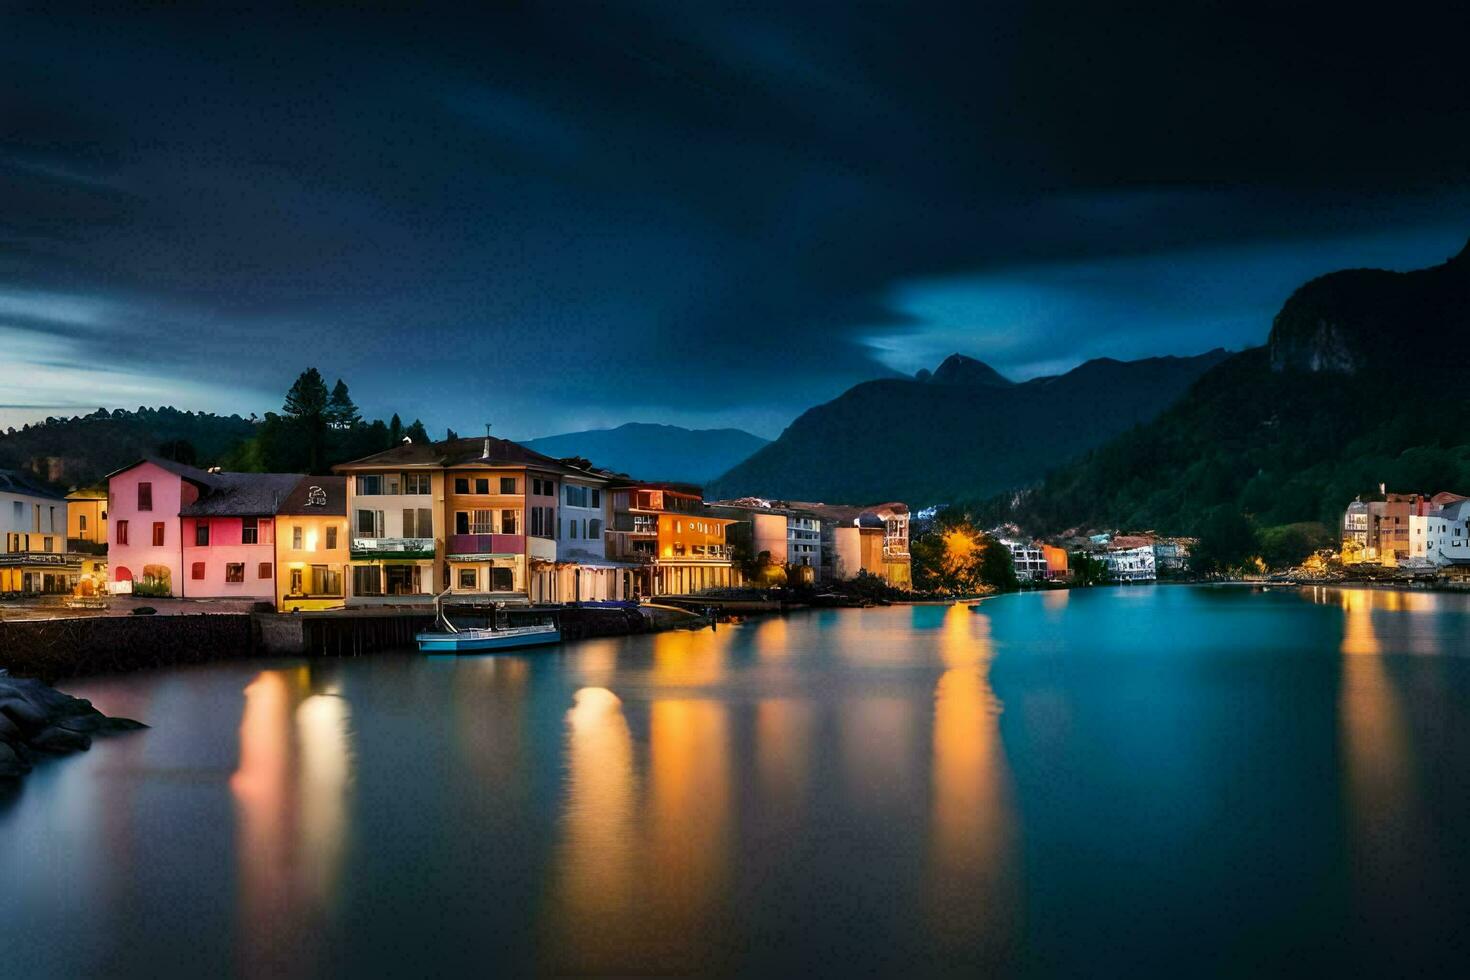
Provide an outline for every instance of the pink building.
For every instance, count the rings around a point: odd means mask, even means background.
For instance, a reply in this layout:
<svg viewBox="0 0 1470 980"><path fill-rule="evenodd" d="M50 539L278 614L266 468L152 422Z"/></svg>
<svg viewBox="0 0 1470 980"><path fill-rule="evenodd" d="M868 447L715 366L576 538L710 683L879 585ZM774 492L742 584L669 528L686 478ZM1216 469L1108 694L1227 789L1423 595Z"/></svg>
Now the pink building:
<svg viewBox="0 0 1470 980"><path fill-rule="evenodd" d="M108 557L109 578L112 583L128 583L115 591L132 589L157 595L176 595L182 572L182 547L178 516L183 506L193 503L212 482L210 473L170 461L148 458L108 475L109 546Z"/></svg>
<svg viewBox="0 0 1470 980"><path fill-rule="evenodd" d="M179 513L182 532L182 582L176 593L188 598L238 598L276 603L277 588L275 560L275 514L303 478L296 474L211 473L214 485L192 502L184 504Z"/></svg>
<svg viewBox="0 0 1470 980"><path fill-rule="evenodd" d="M222 597L275 602L274 514L301 479L300 475L209 472L167 460L148 458L109 475L109 575L115 590L147 595L210 598Z"/></svg>

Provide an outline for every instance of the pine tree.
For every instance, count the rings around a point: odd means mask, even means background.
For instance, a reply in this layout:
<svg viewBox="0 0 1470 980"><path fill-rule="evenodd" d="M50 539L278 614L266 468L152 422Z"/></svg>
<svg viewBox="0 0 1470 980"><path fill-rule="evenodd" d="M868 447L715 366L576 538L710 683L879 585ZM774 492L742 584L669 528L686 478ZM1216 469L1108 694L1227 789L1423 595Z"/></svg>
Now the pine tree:
<svg viewBox="0 0 1470 980"><path fill-rule="evenodd" d="M339 378L332 390L326 411L328 422L334 429L349 429L362 422L358 408L350 397L348 386Z"/></svg>
<svg viewBox="0 0 1470 980"><path fill-rule="evenodd" d="M318 370L313 367L303 372L296 380L287 394L283 408L286 415L293 418L323 421L327 411L329 396L324 380Z"/></svg>
<svg viewBox="0 0 1470 980"><path fill-rule="evenodd" d="M404 435L412 439L414 443L421 443L426 444L431 441L426 429L421 420L415 419L413 423L405 430Z"/></svg>
<svg viewBox="0 0 1470 980"><path fill-rule="evenodd" d="M390 445L396 446L401 442L403 435L403 426L400 418L398 414L394 413L390 421L388 429Z"/></svg>

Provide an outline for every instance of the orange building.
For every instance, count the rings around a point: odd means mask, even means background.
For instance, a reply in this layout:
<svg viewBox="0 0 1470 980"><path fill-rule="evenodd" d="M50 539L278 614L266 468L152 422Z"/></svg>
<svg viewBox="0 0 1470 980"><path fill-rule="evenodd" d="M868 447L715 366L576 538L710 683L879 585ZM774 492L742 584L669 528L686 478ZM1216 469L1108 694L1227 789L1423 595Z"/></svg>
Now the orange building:
<svg viewBox="0 0 1470 980"><path fill-rule="evenodd" d="M610 493L612 501L612 527L607 533L608 558L639 563L634 573L636 589L645 596L692 594L709 589L739 585L740 577L732 562L726 529L736 521L707 513L699 488L687 485L639 483L613 487Z"/></svg>

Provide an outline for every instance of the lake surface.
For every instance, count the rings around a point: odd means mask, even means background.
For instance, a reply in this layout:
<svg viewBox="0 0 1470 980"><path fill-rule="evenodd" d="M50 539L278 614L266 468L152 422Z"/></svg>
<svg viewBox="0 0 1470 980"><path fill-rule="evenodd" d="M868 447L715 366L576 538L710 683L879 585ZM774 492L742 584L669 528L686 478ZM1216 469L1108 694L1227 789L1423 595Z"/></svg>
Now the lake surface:
<svg viewBox="0 0 1470 980"><path fill-rule="evenodd" d="M18 791L0 798L0 973L8 976L389 974L440 971L855 973L889 972L1174 973L1454 968L1470 950L1470 597L1373 591L1141 587L1007 596L970 608L929 606L806 612L707 631L595 641L519 656L452 659L399 655L313 662L231 664L63 684L67 690L156 727L38 767Z"/></svg>

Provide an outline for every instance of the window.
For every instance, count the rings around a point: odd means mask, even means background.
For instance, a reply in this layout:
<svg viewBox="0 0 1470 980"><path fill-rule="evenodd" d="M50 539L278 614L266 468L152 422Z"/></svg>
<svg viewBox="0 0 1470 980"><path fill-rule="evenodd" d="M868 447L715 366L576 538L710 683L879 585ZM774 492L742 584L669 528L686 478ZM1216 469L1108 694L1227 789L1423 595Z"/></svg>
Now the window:
<svg viewBox="0 0 1470 980"><path fill-rule="evenodd" d="M203 580L205 577L205 562L193 562L191 568L191 578L195 580Z"/></svg>
<svg viewBox="0 0 1470 980"><path fill-rule="evenodd" d="M207 521L196 521L195 528L196 547L207 547L210 542L210 526Z"/></svg>
<svg viewBox="0 0 1470 980"><path fill-rule="evenodd" d="M298 595L302 594L303 576L303 570L299 568L293 568L290 570L289 583L289 593Z"/></svg>
<svg viewBox="0 0 1470 980"><path fill-rule="evenodd" d="M359 510L357 514L356 526L358 535L367 538L373 538L382 537L383 519L383 511Z"/></svg>
<svg viewBox="0 0 1470 980"><path fill-rule="evenodd" d="M400 495L402 490L402 483L401 474L395 473L392 473L383 475L383 492L387 495Z"/></svg>
<svg viewBox="0 0 1470 980"><path fill-rule="evenodd" d="M292 530L292 549L298 551L303 549L303 528L298 525L293 525Z"/></svg>
<svg viewBox="0 0 1470 980"><path fill-rule="evenodd" d="M402 513L403 529L403 537L410 538L433 538L432 513L431 508L405 508Z"/></svg>
<svg viewBox="0 0 1470 980"><path fill-rule="evenodd" d="M338 530L337 526L333 525L326 528L325 539L325 545L328 550L335 550L338 546Z"/></svg>
<svg viewBox="0 0 1470 980"><path fill-rule="evenodd" d="M259 519L251 517L242 518L242 531L241 544L255 544L259 543Z"/></svg>
<svg viewBox="0 0 1470 980"><path fill-rule="evenodd" d="M488 495L490 491L489 488L490 482L488 478L478 478L474 480L475 486L475 493L478 495Z"/></svg>
<svg viewBox="0 0 1470 980"><path fill-rule="evenodd" d="M577 539L578 522L577 519L573 518L568 521L568 530L567 539Z"/></svg>
<svg viewBox="0 0 1470 980"><path fill-rule="evenodd" d="M514 477L500 477L500 494L513 494L517 493L517 479Z"/></svg>
<svg viewBox="0 0 1470 980"><path fill-rule="evenodd" d="M599 519L590 519L588 527L588 534L589 538L596 539L600 538L603 533L603 522Z"/></svg>
<svg viewBox="0 0 1470 980"><path fill-rule="evenodd" d="M465 535L469 534L469 516L468 512L458 510L455 514L455 534L460 535Z"/></svg>
<svg viewBox="0 0 1470 980"><path fill-rule="evenodd" d="M500 592L506 592L514 590L513 569L506 567L495 567L490 569L491 577L491 591Z"/></svg>
<svg viewBox="0 0 1470 980"><path fill-rule="evenodd" d="M458 572L458 587L462 589L475 590L478 585L478 578L477 569L471 568L461 568Z"/></svg>
<svg viewBox="0 0 1470 980"><path fill-rule="evenodd" d="M116 542L120 545L128 545L128 521L125 519L115 521L115 528Z"/></svg>
<svg viewBox="0 0 1470 980"><path fill-rule="evenodd" d="M152 543L154 547L163 547L165 544L165 524L162 522L154 522L152 525Z"/></svg>
<svg viewBox="0 0 1470 980"><path fill-rule="evenodd" d="M316 595L337 596L342 594L342 582L341 573L336 569L326 565L311 565L312 575L312 594Z"/></svg>
<svg viewBox="0 0 1470 980"><path fill-rule="evenodd" d="M152 489L151 482L140 482L137 486L137 509L141 511L152 511Z"/></svg>
<svg viewBox="0 0 1470 980"><path fill-rule="evenodd" d="M378 596L383 594L381 568L375 565L353 566L352 572L353 588L354 595L361 596Z"/></svg>
<svg viewBox="0 0 1470 980"><path fill-rule="evenodd" d="M456 477L454 483L455 493L460 494L468 494L470 491L470 482L468 478L462 477Z"/></svg>
<svg viewBox="0 0 1470 980"><path fill-rule="evenodd" d="M556 491L553 481L548 479L534 478L532 482L533 494L541 496L555 496Z"/></svg>
<svg viewBox="0 0 1470 980"><path fill-rule="evenodd" d="M518 533L518 512L514 510L503 510L501 516L501 533L509 535L513 535Z"/></svg>
<svg viewBox="0 0 1470 980"><path fill-rule="evenodd" d="M591 489L590 493L591 499L590 505L595 508L601 507L601 493L600 489Z"/></svg>
<svg viewBox="0 0 1470 980"><path fill-rule="evenodd" d="M262 580L271 579L273 576L273 564L269 562L262 562L258 564L258 578Z"/></svg>
<svg viewBox="0 0 1470 980"><path fill-rule="evenodd" d="M85 514L79 515L79 530L84 533L87 529L87 518Z"/></svg>
<svg viewBox="0 0 1470 980"><path fill-rule="evenodd" d="M244 579L244 563L226 563L226 583L243 583Z"/></svg>
<svg viewBox="0 0 1470 980"><path fill-rule="evenodd" d="M564 491L565 501L568 506L584 507L588 506L589 491L587 487L570 485L564 484Z"/></svg>
<svg viewBox="0 0 1470 980"><path fill-rule="evenodd" d="M472 512L469 533L480 535L486 535L494 533L493 523L494 511L481 509Z"/></svg>
<svg viewBox="0 0 1470 980"><path fill-rule="evenodd" d="M24 504L20 501L13 501L13 522L16 527L21 527L24 522Z"/></svg>
<svg viewBox="0 0 1470 980"><path fill-rule="evenodd" d="M380 475L372 474L357 475L356 482L356 494L361 495L382 495L382 479Z"/></svg>
<svg viewBox="0 0 1470 980"><path fill-rule="evenodd" d="M56 518L56 509L54 506L50 506L49 511L49 518L50 524L49 529L53 532L57 531Z"/></svg>
<svg viewBox="0 0 1470 980"><path fill-rule="evenodd" d="M404 478L405 483L404 492L410 495L429 495L431 491L431 476L427 473L407 473Z"/></svg>
<svg viewBox="0 0 1470 980"><path fill-rule="evenodd" d="M49 536L43 537L43 551L48 553L52 552L54 539Z"/></svg>

